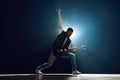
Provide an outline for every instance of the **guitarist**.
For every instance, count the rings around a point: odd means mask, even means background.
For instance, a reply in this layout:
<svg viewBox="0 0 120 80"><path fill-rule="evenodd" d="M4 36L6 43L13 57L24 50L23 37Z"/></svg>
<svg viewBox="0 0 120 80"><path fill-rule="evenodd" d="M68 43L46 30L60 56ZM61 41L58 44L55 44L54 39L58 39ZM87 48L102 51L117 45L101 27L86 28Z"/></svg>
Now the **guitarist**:
<svg viewBox="0 0 120 80"><path fill-rule="evenodd" d="M75 48L77 47L71 48L69 46L71 42L70 38L71 34L72 36L73 30L72 28L68 28L66 32L64 31L62 25L61 10L59 7L56 11L57 11L58 15L58 21L60 28L59 26L60 30L60 33L58 34L56 39L53 44L51 53L47 63L45 63L41 65L36 68L36 73L39 74L43 74L41 71L41 70L51 67L55 59L59 57L69 58L71 60L72 68L72 73L75 74L79 74L80 73L76 68L76 55L75 54L70 52L70 51L74 51L78 48Z"/></svg>

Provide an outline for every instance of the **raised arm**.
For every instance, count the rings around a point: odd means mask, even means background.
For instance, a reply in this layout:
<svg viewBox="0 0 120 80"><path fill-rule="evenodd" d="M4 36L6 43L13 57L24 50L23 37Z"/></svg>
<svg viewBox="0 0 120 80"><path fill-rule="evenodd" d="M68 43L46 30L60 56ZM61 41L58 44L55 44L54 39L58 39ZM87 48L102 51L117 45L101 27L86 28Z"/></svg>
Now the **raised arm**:
<svg viewBox="0 0 120 80"><path fill-rule="evenodd" d="M55 11L57 11L58 17L58 21L59 25L60 33L63 31L63 27L61 14L61 9L59 8Z"/></svg>

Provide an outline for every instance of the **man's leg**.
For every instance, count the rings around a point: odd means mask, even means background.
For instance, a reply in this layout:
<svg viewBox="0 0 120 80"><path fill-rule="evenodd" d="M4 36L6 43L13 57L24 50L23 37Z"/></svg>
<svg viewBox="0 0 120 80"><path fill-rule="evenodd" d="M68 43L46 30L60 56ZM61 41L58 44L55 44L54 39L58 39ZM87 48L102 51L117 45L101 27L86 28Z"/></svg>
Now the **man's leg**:
<svg viewBox="0 0 120 80"><path fill-rule="evenodd" d="M52 52L51 53L50 55L47 63L44 63L36 68L36 73L37 73L40 74L38 73L42 74L41 70L51 67L54 62L54 61L56 58Z"/></svg>
<svg viewBox="0 0 120 80"><path fill-rule="evenodd" d="M73 53L67 53L67 55L61 57L65 58L69 58L71 62L72 66L72 73L75 74L79 74L81 72L77 71L77 70L76 57L77 56Z"/></svg>

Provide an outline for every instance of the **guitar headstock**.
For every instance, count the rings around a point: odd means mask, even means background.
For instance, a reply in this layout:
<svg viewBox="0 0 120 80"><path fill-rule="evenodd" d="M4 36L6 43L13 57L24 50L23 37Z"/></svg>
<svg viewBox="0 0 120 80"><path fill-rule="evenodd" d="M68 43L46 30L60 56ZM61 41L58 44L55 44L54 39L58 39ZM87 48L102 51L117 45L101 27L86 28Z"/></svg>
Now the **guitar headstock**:
<svg viewBox="0 0 120 80"><path fill-rule="evenodd" d="M80 49L85 50L87 49L87 45L85 44L84 44L80 46Z"/></svg>

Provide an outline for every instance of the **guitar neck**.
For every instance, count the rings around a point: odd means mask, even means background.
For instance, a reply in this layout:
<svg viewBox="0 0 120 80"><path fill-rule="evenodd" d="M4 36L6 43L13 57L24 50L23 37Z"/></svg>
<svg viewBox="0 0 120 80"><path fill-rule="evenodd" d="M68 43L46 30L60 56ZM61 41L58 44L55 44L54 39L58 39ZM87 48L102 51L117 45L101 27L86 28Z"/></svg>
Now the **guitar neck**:
<svg viewBox="0 0 120 80"><path fill-rule="evenodd" d="M60 53L69 52L73 51L73 49L58 49L59 54Z"/></svg>

